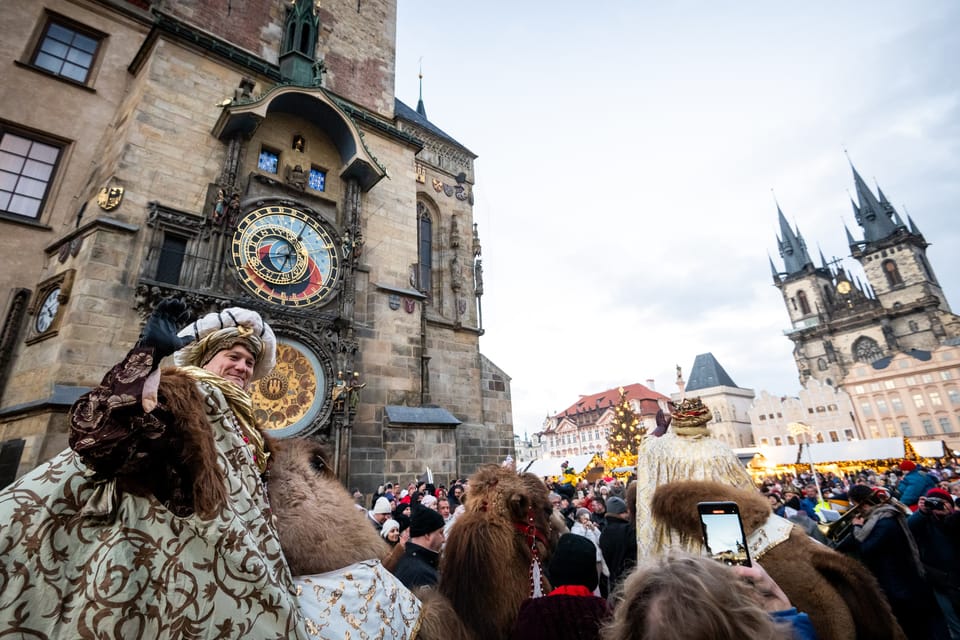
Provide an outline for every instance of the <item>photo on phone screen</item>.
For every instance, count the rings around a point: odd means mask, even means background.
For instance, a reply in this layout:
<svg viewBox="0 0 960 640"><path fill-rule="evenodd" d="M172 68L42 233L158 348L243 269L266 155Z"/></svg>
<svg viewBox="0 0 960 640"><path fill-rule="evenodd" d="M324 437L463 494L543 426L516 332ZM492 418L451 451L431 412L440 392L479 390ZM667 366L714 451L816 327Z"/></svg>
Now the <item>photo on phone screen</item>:
<svg viewBox="0 0 960 640"><path fill-rule="evenodd" d="M740 517L738 505L733 502L703 502L698 504L698 511L703 533L704 545L710 557L727 565L736 565L751 566L748 548Z"/></svg>

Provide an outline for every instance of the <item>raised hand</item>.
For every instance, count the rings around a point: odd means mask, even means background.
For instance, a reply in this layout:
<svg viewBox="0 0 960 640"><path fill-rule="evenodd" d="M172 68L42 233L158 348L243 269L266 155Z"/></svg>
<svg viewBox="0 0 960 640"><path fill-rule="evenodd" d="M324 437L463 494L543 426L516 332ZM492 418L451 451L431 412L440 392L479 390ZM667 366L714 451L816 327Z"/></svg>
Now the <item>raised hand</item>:
<svg viewBox="0 0 960 640"><path fill-rule="evenodd" d="M194 340L193 336L181 337L177 335L180 325L185 323L189 318L189 313L186 305L182 300L175 298L165 298L159 302L145 324L138 346L143 347L150 347L154 349L154 367L158 366L160 360L185 346Z"/></svg>

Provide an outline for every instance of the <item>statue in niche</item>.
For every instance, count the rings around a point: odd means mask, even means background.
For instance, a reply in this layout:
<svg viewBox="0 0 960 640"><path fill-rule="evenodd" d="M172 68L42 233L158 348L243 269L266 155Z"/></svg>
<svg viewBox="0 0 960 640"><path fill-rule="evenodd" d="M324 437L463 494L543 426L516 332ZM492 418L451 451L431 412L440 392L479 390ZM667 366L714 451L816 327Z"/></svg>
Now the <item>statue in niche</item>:
<svg viewBox="0 0 960 640"><path fill-rule="evenodd" d="M481 254L481 245L478 232L478 228L477 223L473 223L472 249L474 257L479 257Z"/></svg>
<svg viewBox="0 0 960 640"><path fill-rule="evenodd" d="M212 221L215 225L221 225L225 219L226 209L227 205L225 192L222 188L218 190L214 203L211 217Z"/></svg>
<svg viewBox="0 0 960 640"><path fill-rule="evenodd" d="M360 392L366 385L366 383L361 381L359 372L354 372L350 383L347 388L348 394L348 405L352 413L355 412L359 403Z"/></svg>
<svg viewBox="0 0 960 640"><path fill-rule="evenodd" d="M301 135L298 134L293 137L291 148L298 152L304 152L305 148L305 138Z"/></svg>
<svg viewBox="0 0 960 640"><path fill-rule="evenodd" d="M227 228L235 228L238 222L241 208L240 195L238 192L234 192L231 196L230 200L226 208L226 224Z"/></svg>
<svg viewBox="0 0 960 640"><path fill-rule="evenodd" d="M331 397L334 411L342 411L344 407L344 393L347 389L343 371L342 370L337 372L337 378L332 386Z"/></svg>
<svg viewBox="0 0 960 640"><path fill-rule="evenodd" d="M451 216L450 244L452 248L459 248L461 240L460 235L458 220L456 215Z"/></svg>
<svg viewBox="0 0 960 640"><path fill-rule="evenodd" d="M483 296L483 285L482 262L479 258L475 261L474 268L475 296Z"/></svg>
<svg viewBox="0 0 960 640"><path fill-rule="evenodd" d="M451 288L454 290L459 290L462 285L462 274L460 261L458 255L455 253L451 261Z"/></svg>
<svg viewBox="0 0 960 640"><path fill-rule="evenodd" d="M238 87L235 91L234 97L234 101L237 102L245 100L249 100L252 98L252 94L255 84L252 79L244 77L241 80Z"/></svg>
<svg viewBox="0 0 960 640"><path fill-rule="evenodd" d="M307 185L308 177L301 165L298 164L293 167L287 166L286 171L285 180L288 185L300 191L305 191Z"/></svg>

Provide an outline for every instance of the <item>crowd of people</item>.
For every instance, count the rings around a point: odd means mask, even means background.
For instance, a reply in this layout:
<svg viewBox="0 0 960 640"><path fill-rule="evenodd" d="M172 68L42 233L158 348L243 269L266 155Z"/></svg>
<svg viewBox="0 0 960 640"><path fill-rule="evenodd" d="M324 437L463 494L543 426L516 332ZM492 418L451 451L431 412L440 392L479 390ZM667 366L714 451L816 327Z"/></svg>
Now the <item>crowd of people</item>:
<svg viewBox="0 0 960 640"><path fill-rule="evenodd" d="M199 637L216 627L219 637L299 637L295 579L283 555L284 523L277 520L266 480L279 452L256 426L246 388L273 368L277 340L259 314L239 308L208 315L181 328L187 309L177 301L164 301L148 320L139 343L71 412L70 449L0 494L0 516L10 523L0 540L4 588L0 608L0 635L9 631L39 637L89 637L131 633L139 637ZM545 481L556 529L564 531L544 564L530 564L532 586L541 569L551 590L520 605L513 638L646 639L817 638L810 616L797 609L760 562L736 567L680 550L639 558L637 538L637 484L613 478L574 482L565 477ZM763 479L759 487L774 514L819 537L832 501L850 504L850 536L823 540L859 560L873 575L908 638L960 638L960 469L955 464L926 468L906 459L886 472L868 470L844 475L804 473ZM471 499L469 479L459 478L448 487L426 480L387 482L371 496L353 490L358 522L365 520L384 541L383 567L416 594L439 584L444 543ZM177 368L160 372L160 361L172 354ZM67 603L55 616L44 607Z"/></svg>

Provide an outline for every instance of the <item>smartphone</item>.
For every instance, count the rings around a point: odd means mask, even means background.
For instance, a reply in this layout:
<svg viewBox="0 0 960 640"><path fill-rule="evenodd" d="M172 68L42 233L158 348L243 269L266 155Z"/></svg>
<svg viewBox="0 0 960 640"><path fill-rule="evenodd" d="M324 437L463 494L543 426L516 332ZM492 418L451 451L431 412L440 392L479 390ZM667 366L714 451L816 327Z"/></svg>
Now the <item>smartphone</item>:
<svg viewBox="0 0 960 640"><path fill-rule="evenodd" d="M738 506L735 502L700 502L697 507L703 534L703 542L709 556L718 561L731 566L736 565L751 566L751 561Z"/></svg>

